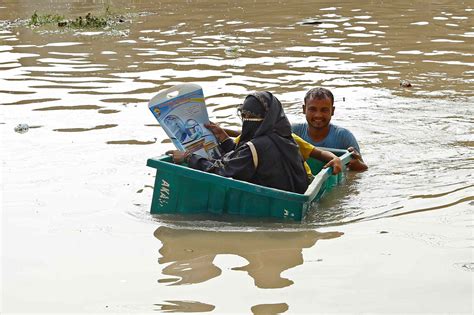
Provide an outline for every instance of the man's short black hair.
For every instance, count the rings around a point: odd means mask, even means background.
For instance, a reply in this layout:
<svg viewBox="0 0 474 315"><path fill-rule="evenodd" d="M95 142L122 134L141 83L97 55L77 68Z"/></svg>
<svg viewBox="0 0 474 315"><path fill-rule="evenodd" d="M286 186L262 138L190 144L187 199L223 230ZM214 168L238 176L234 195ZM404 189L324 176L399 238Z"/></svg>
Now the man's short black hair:
<svg viewBox="0 0 474 315"><path fill-rule="evenodd" d="M327 89L318 87L320 88L314 88L308 91L304 98L304 100L305 106L309 100L313 100L316 99L320 100L323 99L328 98L331 100L331 104L334 105L334 97L331 91Z"/></svg>

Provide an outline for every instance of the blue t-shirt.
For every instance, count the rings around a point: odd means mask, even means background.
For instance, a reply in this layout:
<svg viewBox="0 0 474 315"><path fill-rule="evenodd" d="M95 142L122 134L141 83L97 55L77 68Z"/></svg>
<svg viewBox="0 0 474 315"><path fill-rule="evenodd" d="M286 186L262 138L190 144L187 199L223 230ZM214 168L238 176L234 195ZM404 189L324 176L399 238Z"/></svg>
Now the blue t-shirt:
<svg viewBox="0 0 474 315"><path fill-rule="evenodd" d="M329 128L329 132L325 139L321 140L323 141L316 142L311 139L308 133L308 126L307 121L303 123L296 123L291 125L292 129L292 132L296 134L306 141L317 147L322 147L340 149L346 149L350 147L354 147L360 154L360 149L356 139L352 133L347 129L334 125L330 123Z"/></svg>

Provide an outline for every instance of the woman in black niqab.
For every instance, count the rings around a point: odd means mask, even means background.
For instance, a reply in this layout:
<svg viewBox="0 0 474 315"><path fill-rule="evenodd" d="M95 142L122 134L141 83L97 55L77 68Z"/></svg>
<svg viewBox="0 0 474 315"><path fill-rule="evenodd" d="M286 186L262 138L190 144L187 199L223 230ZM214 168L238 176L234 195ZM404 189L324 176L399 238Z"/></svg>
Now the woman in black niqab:
<svg viewBox="0 0 474 315"><path fill-rule="evenodd" d="M278 99L269 92L256 92L247 96L244 102L238 109L243 122L241 136L237 145L229 139L221 143L221 147L226 153L220 160L210 160L194 154L189 156L188 165L193 168L265 186L303 194L308 186L308 179L303 165L304 161L299 151L298 146L291 136L291 126Z"/></svg>

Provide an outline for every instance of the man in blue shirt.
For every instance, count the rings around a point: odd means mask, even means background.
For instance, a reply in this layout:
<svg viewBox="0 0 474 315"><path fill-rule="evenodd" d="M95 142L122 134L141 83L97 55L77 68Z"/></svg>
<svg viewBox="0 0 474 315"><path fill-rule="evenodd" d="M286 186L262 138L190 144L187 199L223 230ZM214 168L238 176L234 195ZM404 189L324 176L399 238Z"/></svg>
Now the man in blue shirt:
<svg viewBox="0 0 474 315"><path fill-rule="evenodd" d="M308 91L304 99L303 112L306 117L306 123L300 123L292 124L292 131L306 141L318 147L324 147L340 149L346 149L353 152L353 160L348 165L349 169L359 171L363 171L368 169L360 154L360 148L353 134L348 130L330 123L331 119L334 114L334 96L330 90L322 88L314 88Z"/></svg>

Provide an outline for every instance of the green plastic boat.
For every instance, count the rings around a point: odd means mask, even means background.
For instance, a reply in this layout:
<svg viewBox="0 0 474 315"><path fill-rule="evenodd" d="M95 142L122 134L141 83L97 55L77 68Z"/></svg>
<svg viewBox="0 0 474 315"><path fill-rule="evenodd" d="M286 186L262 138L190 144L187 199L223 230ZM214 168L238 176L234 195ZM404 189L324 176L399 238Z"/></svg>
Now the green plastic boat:
<svg viewBox="0 0 474 315"><path fill-rule="evenodd" d="M299 194L262 186L189 168L185 165L174 164L168 155L148 159L147 166L157 169L151 208L151 214L195 214L208 212L215 214L231 214L258 217L269 217L301 221L313 202L318 201L324 193L343 179L344 172L332 176L332 168L322 169L323 163L312 158L307 161L310 166L315 177L304 194ZM340 157L344 166L351 160L351 153L345 150L327 149Z"/></svg>

